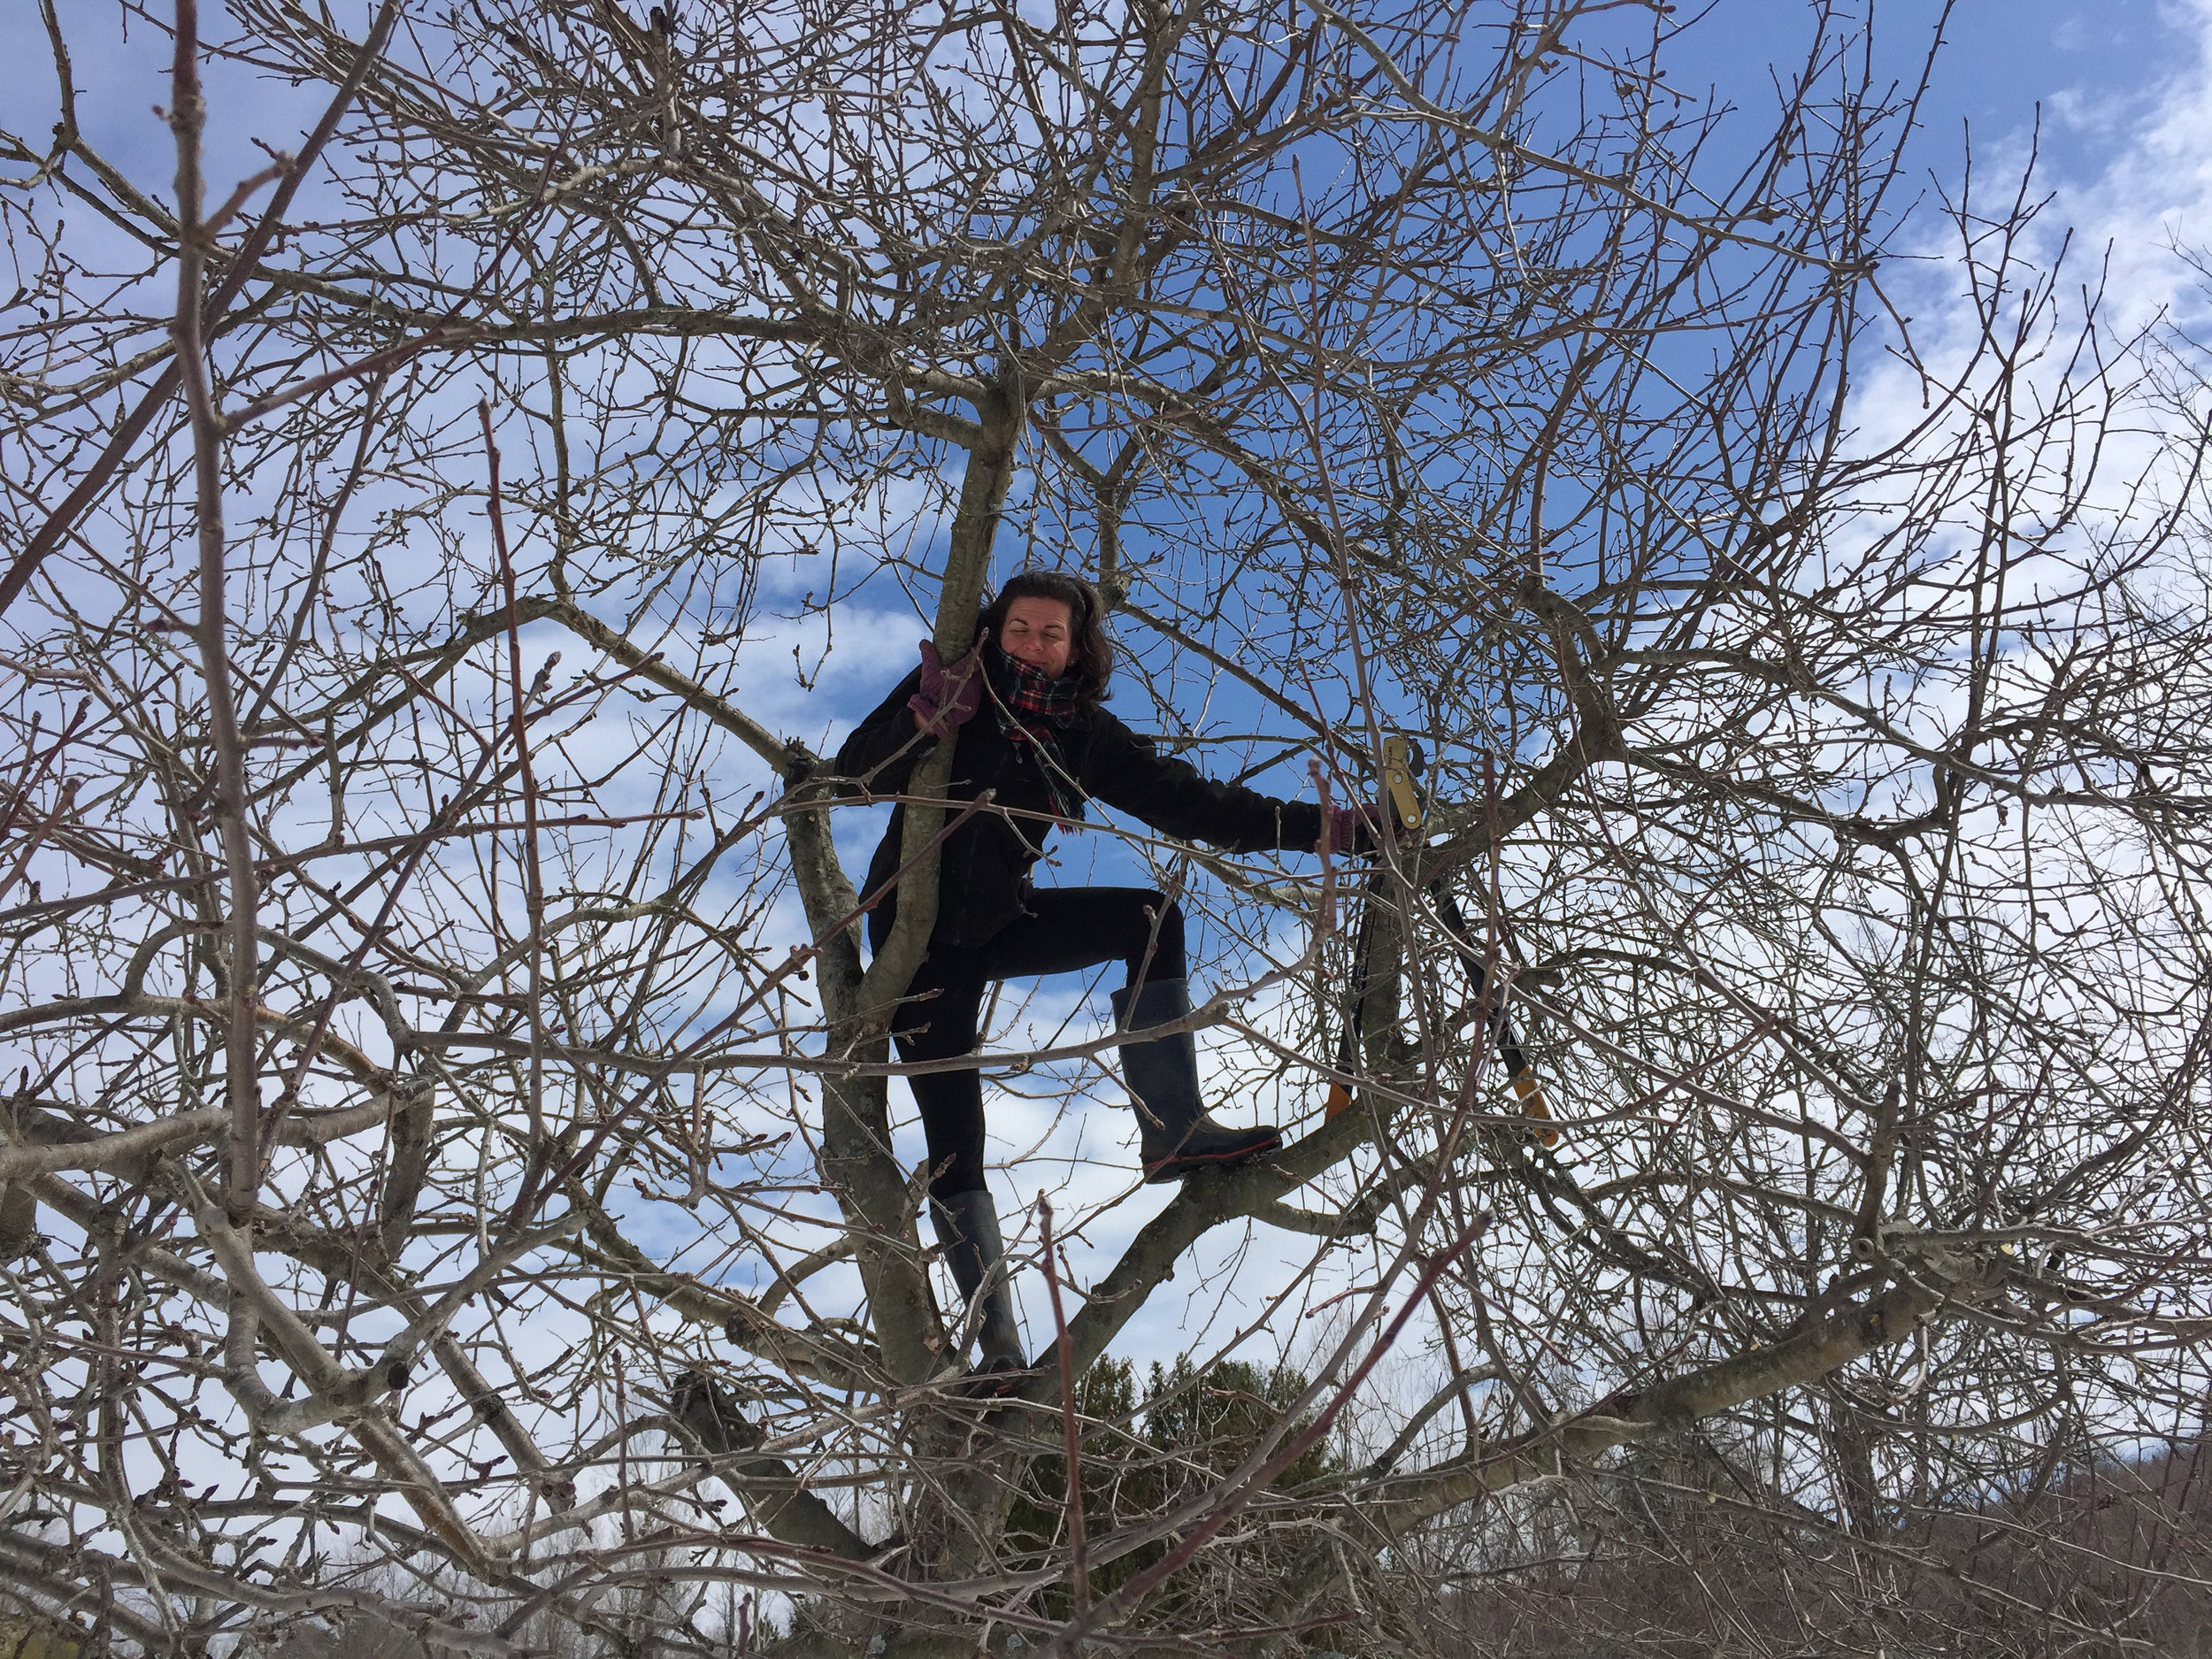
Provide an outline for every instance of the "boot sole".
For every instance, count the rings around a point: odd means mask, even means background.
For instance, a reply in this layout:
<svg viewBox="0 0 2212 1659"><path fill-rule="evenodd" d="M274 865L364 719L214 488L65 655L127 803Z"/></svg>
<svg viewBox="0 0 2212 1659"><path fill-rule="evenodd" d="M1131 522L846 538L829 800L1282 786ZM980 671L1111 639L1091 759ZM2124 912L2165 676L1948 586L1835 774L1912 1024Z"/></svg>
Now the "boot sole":
<svg viewBox="0 0 2212 1659"><path fill-rule="evenodd" d="M1225 1169L1279 1150L1284 1143L1280 1134L1263 1143L1221 1154L1176 1154L1156 1163L1143 1164L1145 1184L1164 1184L1205 1170Z"/></svg>

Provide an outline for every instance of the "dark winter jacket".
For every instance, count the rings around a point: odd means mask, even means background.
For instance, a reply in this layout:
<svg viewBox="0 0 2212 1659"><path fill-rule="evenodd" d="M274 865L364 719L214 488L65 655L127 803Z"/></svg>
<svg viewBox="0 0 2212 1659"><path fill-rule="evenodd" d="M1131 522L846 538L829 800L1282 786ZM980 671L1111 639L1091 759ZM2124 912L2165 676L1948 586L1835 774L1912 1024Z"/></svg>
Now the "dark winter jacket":
<svg viewBox="0 0 2212 1659"><path fill-rule="evenodd" d="M1081 710L1058 736L1062 762L1084 795L1129 813L1167 837L1205 841L1234 852L1311 849L1321 833L1318 806L1279 801L1240 786L1209 780L1187 763L1159 754L1153 744L1101 708ZM956 830L942 848L934 939L949 945L977 947L1023 913L1030 871L1041 856L1052 823L1047 816L1007 818L988 808ZM957 745L948 795L961 803L994 789L993 807L1045 816L1053 810L1034 746L1008 739L987 707L956 730ZM907 702L918 689L918 667L854 731L836 757L836 771L880 795L903 791L916 764L939 741L918 732ZM874 894L899 869L904 810L897 808L871 864L862 896Z"/></svg>

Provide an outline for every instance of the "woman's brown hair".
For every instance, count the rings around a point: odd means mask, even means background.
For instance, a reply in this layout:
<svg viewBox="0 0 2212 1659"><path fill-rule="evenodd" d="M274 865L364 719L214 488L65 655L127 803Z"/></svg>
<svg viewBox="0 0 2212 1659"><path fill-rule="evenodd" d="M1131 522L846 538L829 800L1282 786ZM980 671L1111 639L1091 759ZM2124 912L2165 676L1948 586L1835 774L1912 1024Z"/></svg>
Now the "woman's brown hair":
<svg viewBox="0 0 2212 1659"><path fill-rule="evenodd" d="M1113 645L1105 627L1104 603L1097 589L1085 579L1056 570L1032 567L1017 572L1003 585L979 618L978 641L998 639L1012 602L1023 598L1043 598L1066 603L1071 613L1071 672L1080 674L1083 683L1079 701L1087 707L1105 701L1114 663Z"/></svg>

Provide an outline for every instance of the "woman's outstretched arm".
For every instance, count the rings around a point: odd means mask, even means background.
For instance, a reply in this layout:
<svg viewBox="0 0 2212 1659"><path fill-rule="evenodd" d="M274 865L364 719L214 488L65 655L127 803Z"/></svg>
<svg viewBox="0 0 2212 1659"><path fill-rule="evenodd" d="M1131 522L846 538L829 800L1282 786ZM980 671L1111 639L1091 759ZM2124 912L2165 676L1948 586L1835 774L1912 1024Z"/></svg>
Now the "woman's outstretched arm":
<svg viewBox="0 0 2212 1659"><path fill-rule="evenodd" d="M1153 743L1101 710L1081 780L1088 794L1176 839L1201 841L1231 852L1314 849L1321 833L1322 815L1317 803L1284 801L1237 784L1209 780L1185 760L1161 755Z"/></svg>

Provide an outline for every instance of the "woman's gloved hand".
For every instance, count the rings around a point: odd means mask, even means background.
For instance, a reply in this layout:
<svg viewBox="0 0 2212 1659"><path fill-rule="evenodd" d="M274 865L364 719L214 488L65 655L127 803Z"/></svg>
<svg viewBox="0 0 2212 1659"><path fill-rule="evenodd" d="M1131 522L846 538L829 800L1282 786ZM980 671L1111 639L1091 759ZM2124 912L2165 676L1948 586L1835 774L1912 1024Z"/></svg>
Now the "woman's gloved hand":
<svg viewBox="0 0 2212 1659"><path fill-rule="evenodd" d="M1372 850L1373 842L1363 809L1359 805L1332 805L1325 806L1322 835L1312 850L1332 856L1355 855Z"/></svg>
<svg viewBox="0 0 2212 1659"><path fill-rule="evenodd" d="M918 690L908 702L919 730L939 736L969 721L979 709L983 688L979 647L948 666L941 664L933 641L920 641L921 674Z"/></svg>

